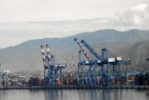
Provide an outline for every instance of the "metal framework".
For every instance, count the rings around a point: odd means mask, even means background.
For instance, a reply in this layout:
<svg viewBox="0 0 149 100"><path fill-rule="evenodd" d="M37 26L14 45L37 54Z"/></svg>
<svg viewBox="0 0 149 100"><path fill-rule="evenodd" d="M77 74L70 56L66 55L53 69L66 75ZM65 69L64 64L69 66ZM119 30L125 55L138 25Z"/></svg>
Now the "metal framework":
<svg viewBox="0 0 149 100"><path fill-rule="evenodd" d="M102 86L107 86L111 84L112 82L112 75L113 76L115 81L120 80L122 77L121 65L124 64L130 64L130 61L125 61L120 57L113 58L109 58L109 52L106 48L102 48L101 50L101 54L98 54L85 40L81 40L81 42L76 38L73 40L76 41L80 48L82 52L83 50L84 55L87 55L81 44L81 43L88 49L91 54L93 54L96 59L95 60L87 59L90 61L82 61L84 62L80 61L80 62L82 66L87 65L92 66L88 68L91 68L89 69L93 68L93 70L89 70L90 72L90 76L92 76L92 80L95 86L97 82L96 81L97 77L96 72L98 67L99 67L102 69L100 70L101 74L101 80L100 82ZM109 72L110 66L113 66L113 75L110 74ZM86 56L86 58L88 57L90 56ZM81 71L84 73L83 71L85 70Z"/></svg>
<svg viewBox="0 0 149 100"><path fill-rule="evenodd" d="M121 65L128 65L132 62L129 60L124 60L120 57L112 58L109 57L110 54L106 47L101 49L101 54L98 53L84 40L79 41L77 38L74 38L74 40L78 45L80 49L79 52L79 60L78 64L56 64L54 55L51 54L49 46L46 44L45 46L41 45L41 52L44 65L44 72L45 86L56 86L56 82L57 80L61 80L62 73L62 69L67 67L69 66L73 66L73 67L77 65L78 67L76 78L77 78L77 83L75 83L79 86L94 86L99 85L104 86L108 86L112 84L112 77L117 83L117 81L123 79L121 78L127 76L126 73L124 75ZM92 59L88 53L86 52L85 48L93 55L95 59ZM83 58L85 57L86 59ZM113 73L110 73L111 72Z"/></svg>
<svg viewBox="0 0 149 100"><path fill-rule="evenodd" d="M44 48L43 44L42 46L41 44L41 52L43 60L44 66L44 77L45 83L44 81L46 87L47 86L56 86L56 81L61 80L62 69L66 67L68 65L64 64L55 64L55 59L54 55L51 54L50 49L47 43Z"/></svg>

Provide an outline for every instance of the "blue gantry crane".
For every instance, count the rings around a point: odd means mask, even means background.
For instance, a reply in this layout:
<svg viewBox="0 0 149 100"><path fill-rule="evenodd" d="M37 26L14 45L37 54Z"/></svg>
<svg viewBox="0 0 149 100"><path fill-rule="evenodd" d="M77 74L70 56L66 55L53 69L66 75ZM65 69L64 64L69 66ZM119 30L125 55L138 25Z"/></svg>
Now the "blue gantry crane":
<svg viewBox="0 0 149 100"><path fill-rule="evenodd" d="M87 83L87 85L96 85L97 81L96 83L97 71L97 66L101 66L101 72L102 76L101 74L102 78L101 81L102 85L109 85L107 84L109 80L108 73L104 70L104 66L107 65L108 67L108 56L107 49L105 48L102 49L102 53L101 56L97 54L95 50L88 44L87 43L86 41L82 40L81 42L76 38L74 38L74 41L76 41L80 48L82 52L83 52L87 59L87 61L83 61L85 60L81 61L80 59L79 64L79 65L83 67L80 67L83 69L82 73L86 73L84 71L85 66L89 66L89 69L86 76L86 79L83 80L88 80L83 84ZM82 43L90 52L91 53L96 57L96 59L92 59L90 58L81 44ZM83 75L84 77L84 74Z"/></svg>
<svg viewBox="0 0 149 100"><path fill-rule="evenodd" d="M100 67L101 69L101 81L100 81L102 86L107 86L111 84L112 82L112 78L111 80L112 76L113 76L115 80L121 79L122 75L121 69L121 65L129 62L131 61L124 61L121 57L111 58L109 56L109 50L105 49L107 48L102 48L101 50L101 54L98 54L85 40L81 40L81 42L76 38L74 38L74 41L76 41L81 49L82 53L83 52L87 59L87 61L80 61L81 64L79 64L83 66L85 65L89 65L90 71L89 69L90 73L90 77L91 75L92 84L93 82L95 86L96 85L96 81L97 75L96 76L97 70L97 68ZM90 53L94 55L95 59L90 59L86 52L85 51L82 45L81 44L81 43L88 49ZM113 75L110 74L109 71L110 68L108 68L112 65L113 67Z"/></svg>
<svg viewBox="0 0 149 100"><path fill-rule="evenodd" d="M93 54L96 58L97 59L92 62L94 65L94 79L96 82L96 71L97 65L101 67L101 77L102 77L101 81L102 85L109 85L106 83L109 83L110 79L109 75L108 74L108 63L109 65L108 58L109 58L108 54L108 50L106 48L102 48L101 51L101 55L98 54L85 40L81 40L81 43L91 52L89 53ZM106 65L106 69L104 68Z"/></svg>
<svg viewBox="0 0 149 100"><path fill-rule="evenodd" d="M106 87L104 86L108 86L112 84L112 79L114 76L114 80L121 80L123 75L123 71L121 71L121 66L122 64L126 65L130 64L131 61L129 60L124 60L120 57L112 58L110 58L110 52L107 48L103 48L101 49L101 53L98 53L84 40L79 41L77 38L74 38L74 40L78 45L80 49L79 52L79 59L77 75L77 85L80 86L93 86L100 85ZM50 87L54 87L56 86L58 81L62 81L62 70L67 67L72 65L68 64L56 64L54 55L53 54L52 55L49 47L46 43L45 47L44 45L41 45L41 52L44 65L44 85ZM89 56L88 54L85 49L87 49L94 57L93 59L90 54ZM97 82L97 78L99 78L99 83ZM82 56L82 55L85 56L86 60ZM112 74L109 72L113 71L113 73ZM73 65L74 66L74 63ZM125 75L126 77L126 74Z"/></svg>
<svg viewBox="0 0 149 100"><path fill-rule="evenodd" d="M61 76L63 67L64 68L68 66L65 64L55 64L55 59L54 55L51 54L50 49L47 43L45 46L41 45L41 52L43 60L44 66L44 85L47 86L53 87L57 85L57 81L59 83L60 80L61 82Z"/></svg>
<svg viewBox="0 0 149 100"><path fill-rule="evenodd" d="M87 85L93 85L92 76L93 78L92 73L92 60L87 53L83 47L80 42L77 38L74 38L74 41L76 41L81 50L79 52L79 56L78 71L77 79L78 81L78 85L84 85L82 86ZM82 60L81 58L82 52L84 55L87 59L88 60ZM86 72L85 68L87 64L89 66L87 71Z"/></svg>

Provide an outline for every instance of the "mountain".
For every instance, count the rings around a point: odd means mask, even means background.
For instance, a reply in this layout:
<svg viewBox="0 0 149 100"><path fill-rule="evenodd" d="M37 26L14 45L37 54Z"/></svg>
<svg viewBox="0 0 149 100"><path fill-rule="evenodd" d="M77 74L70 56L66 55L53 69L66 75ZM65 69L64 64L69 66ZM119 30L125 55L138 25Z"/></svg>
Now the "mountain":
<svg viewBox="0 0 149 100"><path fill-rule="evenodd" d="M51 38L39 39L27 41L23 43L16 46L0 49L0 61L3 66L3 69L8 69L12 71L19 72L34 72L43 70L43 65L40 50L40 45L43 44L49 44L52 53L55 55L57 64L58 63L77 63L78 61L78 54L79 48L75 42L73 40L74 37L76 37L80 40L83 39L87 41L96 51L100 53L100 49L104 47L106 47L111 53L110 55L114 57L119 56L121 56L125 58L130 58L132 61L131 68L136 69L149 70L149 68L147 68L149 64L149 62L144 61L149 55L149 31L135 30L124 31L124 32L108 29L106 30L101 30L93 32L86 32L78 34L73 36L62 38Z"/></svg>

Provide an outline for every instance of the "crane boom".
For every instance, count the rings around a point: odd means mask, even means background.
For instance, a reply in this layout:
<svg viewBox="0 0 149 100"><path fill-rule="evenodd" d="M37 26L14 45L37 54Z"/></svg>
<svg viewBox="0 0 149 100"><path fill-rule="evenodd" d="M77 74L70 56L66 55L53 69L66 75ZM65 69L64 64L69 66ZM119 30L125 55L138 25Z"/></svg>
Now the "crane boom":
<svg viewBox="0 0 149 100"><path fill-rule="evenodd" d="M92 53L95 57L101 61L102 61L102 57L96 53L96 52L85 40L81 40L81 43Z"/></svg>
<svg viewBox="0 0 149 100"><path fill-rule="evenodd" d="M91 59L86 52L77 38L74 38L74 41L76 41L81 50L84 54L86 58L90 61L91 61Z"/></svg>

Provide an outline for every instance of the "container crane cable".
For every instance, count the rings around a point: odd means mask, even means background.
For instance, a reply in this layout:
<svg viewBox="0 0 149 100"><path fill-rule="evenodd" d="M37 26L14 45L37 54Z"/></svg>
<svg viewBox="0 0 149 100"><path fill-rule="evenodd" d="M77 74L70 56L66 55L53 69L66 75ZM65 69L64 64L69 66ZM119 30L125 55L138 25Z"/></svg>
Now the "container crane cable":
<svg viewBox="0 0 149 100"><path fill-rule="evenodd" d="M80 42L77 38L74 38L74 41L77 42L77 43L81 50L84 54L88 61L91 61L91 59L83 47Z"/></svg>
<svg viewBox="0 0 149 100"><path fill-rule="evenodd" d="M90 52L91 53L98 59L101 61L102 59L102 57L96 53L96 52L85 40L81 40L81 42Z"/></svg>

